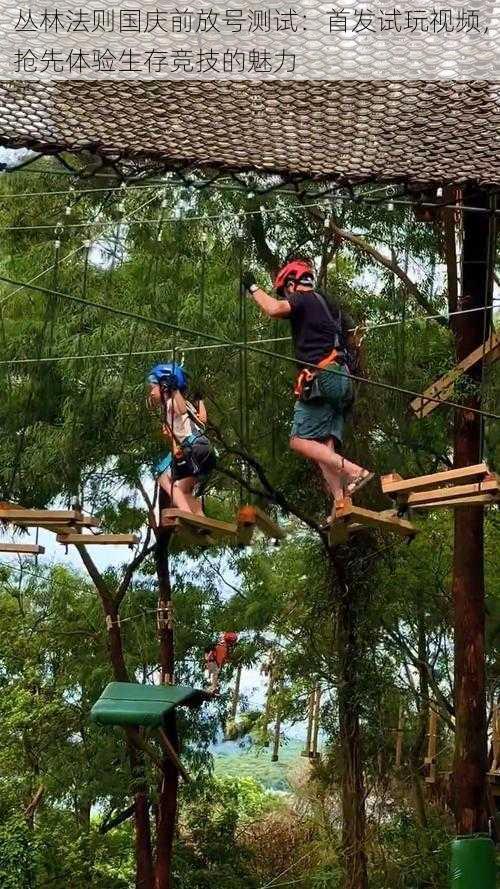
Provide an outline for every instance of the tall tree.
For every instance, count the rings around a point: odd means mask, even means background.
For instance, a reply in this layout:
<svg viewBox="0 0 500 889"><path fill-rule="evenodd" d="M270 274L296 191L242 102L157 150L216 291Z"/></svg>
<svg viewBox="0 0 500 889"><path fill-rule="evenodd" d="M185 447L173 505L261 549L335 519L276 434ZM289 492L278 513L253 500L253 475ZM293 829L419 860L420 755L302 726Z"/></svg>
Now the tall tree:
<svg viewBox="0 0 500 889"><path fill-rule="evenodd" d="M461 506L455 510L453 577L453 589L455 620L455 714L456 725L454 769L453 773L455 816L458 834L467 834L486 830L488 822L485 779L487 764L485 645L484 526L483 507ZM464 192L464 201L473 203L485 212L465 212L464 219L462 294L460 309L478 309L490 307L492 301L493 267L496 244L496 220L488 192L469 189ZM454 440L454 464L457 468L481 462L484 431L480 415L457 410L455 417ZM485 341L491 327L491 310L455 316L453 324L457 361L462 360ZM467 405L480 409L482 402L481 382L483 366L482 361L468 372L474 388L466 400Z"/></svg>

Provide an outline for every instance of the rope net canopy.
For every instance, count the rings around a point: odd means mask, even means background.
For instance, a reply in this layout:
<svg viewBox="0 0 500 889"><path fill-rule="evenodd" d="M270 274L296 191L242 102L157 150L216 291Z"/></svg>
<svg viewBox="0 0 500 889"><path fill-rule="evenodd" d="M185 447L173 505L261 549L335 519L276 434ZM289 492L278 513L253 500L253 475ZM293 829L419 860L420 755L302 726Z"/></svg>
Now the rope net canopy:
<svg viewBox="0 0 500 889"><path fill-rule="evenodd" d="M476 184L489 187L500 185L500 83L481 81L338 81L262 82L198 81L68 82L0 82L0 142L4 147L29 148L46 154L87 151L115 164L133 164L134 169L146 172L203 167L218 172L255 171L297 181L303 178L328 179L347 184L373 181L399 183L418 188L439 184Z"/></svg>

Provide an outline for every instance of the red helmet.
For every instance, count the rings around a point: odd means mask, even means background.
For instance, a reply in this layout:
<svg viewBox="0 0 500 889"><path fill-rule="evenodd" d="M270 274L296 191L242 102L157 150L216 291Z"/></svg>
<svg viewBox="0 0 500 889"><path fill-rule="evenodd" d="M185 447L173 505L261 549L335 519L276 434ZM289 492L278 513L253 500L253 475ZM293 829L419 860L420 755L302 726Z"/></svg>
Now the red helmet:
<svg viewBox="0 0 500 889"><path fill-rule="evenodd" d="M304 274L312 275L313 271L312 264L305 260L293 260L286 263L278 272L274 282L275 289L279 292L284 286L286 281L291 278L298 281Z"/></svg>

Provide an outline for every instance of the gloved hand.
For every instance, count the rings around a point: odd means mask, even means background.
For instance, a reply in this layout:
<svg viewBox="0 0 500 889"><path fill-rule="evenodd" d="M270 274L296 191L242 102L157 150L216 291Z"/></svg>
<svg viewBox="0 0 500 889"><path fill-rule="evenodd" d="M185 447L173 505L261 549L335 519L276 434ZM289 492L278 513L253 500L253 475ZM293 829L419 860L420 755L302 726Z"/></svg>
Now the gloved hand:
<svg viewBox="0 0 500 889"><path fill-rule="evenodd" d="M244 287L248 292L252 285L256 285L257 284L254 273L248 270L242 273L242 282Z"/></svg>

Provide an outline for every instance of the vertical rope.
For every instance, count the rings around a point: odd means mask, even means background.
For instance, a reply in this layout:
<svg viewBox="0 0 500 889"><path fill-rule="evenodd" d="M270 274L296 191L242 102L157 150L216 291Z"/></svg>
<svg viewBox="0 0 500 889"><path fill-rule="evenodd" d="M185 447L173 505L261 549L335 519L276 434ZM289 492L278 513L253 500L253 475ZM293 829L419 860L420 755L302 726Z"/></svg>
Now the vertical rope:
<svg viewBox="0 0 500 889"><path fill-rule="evenodd" d="M240 239L239 262L239 338L243 345L239 350L239 406L240 434L244 448L250 449L249 413L249 389L248 366L248 351L247 347L248 337L247 304L245 289L243 285L243 244ZM243 485L240 485L240 506L249 497L244 491ZM242 470L244 476L249 482L249 469L246 465Z"/></svg>
<svg viewBox="0 0 500 889"><path fill-rule="evenodd" d="M497 202L496 194L490 194L490 209L488 239L487 264L485 272L485 289L483 319L483 343L481 369L480 390L479 406L482 410L485 396L485 367L486 343L489 331L491 331L491 322L490 317L491 313L487 311L493 291L494 283L494 273L496 246L496 214L495 214ZM479 456L479 461L483 461L485 440L485 417L480 415Z"/></svg>
<svg viewBox="0 0 500 889"><path fill-rule="evenodd" d="M200 274L200 322L204 322L205 310L205 284L206 270L207 248L207 234L206 229L202 228L201 236L202 248Z"/></svg>

